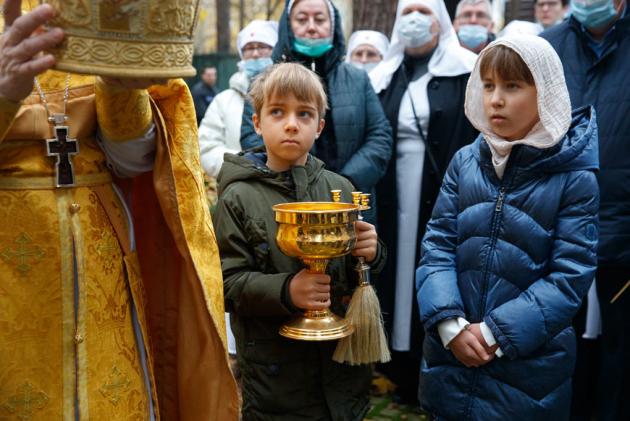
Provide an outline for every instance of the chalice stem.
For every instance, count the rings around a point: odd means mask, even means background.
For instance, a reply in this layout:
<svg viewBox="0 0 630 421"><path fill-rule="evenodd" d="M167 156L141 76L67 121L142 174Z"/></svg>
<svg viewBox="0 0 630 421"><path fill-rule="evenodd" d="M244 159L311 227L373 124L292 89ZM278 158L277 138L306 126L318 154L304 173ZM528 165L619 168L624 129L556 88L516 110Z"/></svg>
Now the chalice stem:
<svg viewBox="0 0 630 421"><path fill-rule="evenodd" d="M316 259L302 258L303 263L307 266L307 272L320 274L325 274L326 270L329 260L327 259Z"/></svg>
<svg viewBox="0 0 630 421"><path fill-rule="evenodd" d="M303 261L307 268L307 271L311 273L324 274L326 273L326 269L329 261L328 259L314 259L302 258ZM330 317L331 314L329 308L324 310L304 310L304 316L308 318L314 318L312 319Z"/></svg>

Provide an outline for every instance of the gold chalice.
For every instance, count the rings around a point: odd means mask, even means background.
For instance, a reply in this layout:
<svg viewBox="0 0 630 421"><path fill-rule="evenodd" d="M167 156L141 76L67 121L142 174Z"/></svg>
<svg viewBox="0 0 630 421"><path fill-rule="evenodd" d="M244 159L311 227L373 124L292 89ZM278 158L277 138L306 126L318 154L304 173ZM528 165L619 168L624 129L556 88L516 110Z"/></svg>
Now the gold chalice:
<svg viewBox="0 0 630 421"><path fill-rule="evenodd" d="M273 206L276 221L279 225L277 230L276 241L281 251L291 257L299 258L306 266L309 272L323 274L330 259L340 257L349 253L355 245L356 239L354 224L359 215L359 206L355 204L332 202L298 202L280 204ZM352 334L354 329L347 321L327 309L322 311L307 310L300 316L294 318L280 328L279 333L283 336L297 340L319 341L339 339Z"/></svg>

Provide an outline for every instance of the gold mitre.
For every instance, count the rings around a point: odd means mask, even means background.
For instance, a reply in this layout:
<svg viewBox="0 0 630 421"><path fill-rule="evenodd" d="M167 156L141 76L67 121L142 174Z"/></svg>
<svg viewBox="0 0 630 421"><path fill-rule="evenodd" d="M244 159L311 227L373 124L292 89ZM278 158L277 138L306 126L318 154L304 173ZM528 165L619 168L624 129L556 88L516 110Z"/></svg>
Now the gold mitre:
<svg viewBox="0 0 630 421"><path fill-rule="evenodd" d="M79 73L118 77L137 77L160 78L191 77L197 73L192 65L193 51L193 36L200 0L45 0L56 9L56 15L49 25L61 27L65 33L65 39L60 47L52 51L57 60L55 69Z"/></svg>

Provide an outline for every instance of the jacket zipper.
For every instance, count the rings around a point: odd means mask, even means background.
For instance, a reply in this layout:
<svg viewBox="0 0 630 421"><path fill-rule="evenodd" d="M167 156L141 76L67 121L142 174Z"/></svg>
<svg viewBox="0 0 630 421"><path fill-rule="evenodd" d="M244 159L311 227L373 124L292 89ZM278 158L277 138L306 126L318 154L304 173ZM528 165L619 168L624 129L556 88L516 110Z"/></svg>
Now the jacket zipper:
<svg viewBox="0 0 630 421"><path fill-rule="evenodd" d="M498 230L504 203L505 195L507 187L502 184L499 189L499 193L496 200L494 213L493 213L491 229L491 242L489 251L486 260L484 270L484 276L482 284L482 291L479 306L479 320L481 323L485 309L488 286L489 266L498 238ZM470 388L469 399L466 411L466 419L471 419L470 414L473 396L475 395L479 372L478 370L475 370L471 381Z"/></svg>
<svg viewBox="0 0 630 421"><path fill-rule="evenodd" d="M491 230L491 242L485 264L481 295L479 305L479 319L481 320L485 311L486 299L487 291L488 289L489 267L498 238L498 232L504 203L505 195L507 189L505 185L501 185L496 201Z"/></svg>

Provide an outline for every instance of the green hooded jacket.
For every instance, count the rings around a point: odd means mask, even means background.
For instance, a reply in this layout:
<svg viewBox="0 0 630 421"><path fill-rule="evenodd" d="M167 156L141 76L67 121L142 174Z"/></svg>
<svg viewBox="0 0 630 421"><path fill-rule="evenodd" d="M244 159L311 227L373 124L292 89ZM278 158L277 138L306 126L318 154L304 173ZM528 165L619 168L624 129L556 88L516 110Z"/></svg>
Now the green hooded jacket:
<svg viewBox="0 0 630 421"><path fill-rule="evenodd" d="M324 163L310 155L305 166L296 166L287 172L277 173L265 166L266 154L257 150L236 155L227 154L219 178L219 199L213 219L222 262L226 308L231 314L231 326L236 340L238 361L242 375L243 399L243 420L361 420L367 412L369 403L368 395L371 379L371 365L352 366L331 361L337 341L311 342L287 339L278 335L279 327L299 311L291 302L288 290L289 280L305 266L298 260L284 255L275 243L277 226L271 206L280 203L302 201L330 201L330 189L342 189L342 201L351 202L352 185L345 178L324 169ZM349 255L331 261L327 272L331 277L331 309L341 316L357 282L353 258ZM384 247L379 243L377 256L372 265L374 274L378 273L385 261Z"/></svg>

